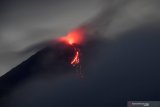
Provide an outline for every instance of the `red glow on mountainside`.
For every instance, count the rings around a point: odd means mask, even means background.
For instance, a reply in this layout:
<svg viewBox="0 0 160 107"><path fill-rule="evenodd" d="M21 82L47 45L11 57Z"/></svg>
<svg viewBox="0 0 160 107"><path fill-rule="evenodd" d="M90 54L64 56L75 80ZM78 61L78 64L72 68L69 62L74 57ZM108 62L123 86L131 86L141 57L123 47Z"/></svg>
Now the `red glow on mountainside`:
<svg viewBox="0 0 160 107"><path fill-rule="evenodd" d="M79 52L77 50L76 53L72 61L71 62L72 65L74 66L78 64L80 59L79 58Z"/></svg>
<svg viewBox="0 0 160 107"><path fill-rule="evenodd" d="M83 31L79 29L75 30L69 33L64 37L59 38L59 40L67 43L71 45L74 44L81 44L84 40L84 31Z"/></svg>

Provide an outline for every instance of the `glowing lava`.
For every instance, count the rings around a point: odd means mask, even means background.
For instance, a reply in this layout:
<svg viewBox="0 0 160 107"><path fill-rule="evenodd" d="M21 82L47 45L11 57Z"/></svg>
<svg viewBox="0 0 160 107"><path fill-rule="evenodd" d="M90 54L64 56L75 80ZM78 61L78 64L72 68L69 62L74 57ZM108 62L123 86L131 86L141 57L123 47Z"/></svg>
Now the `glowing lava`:
<svg viewBox="0 0 160 107"><path fill-rule="evenodd" d="M76 30L71 31L73 32L68 33L68 35L64 37L59 38L59 40L67 43L71 45L74 44L81 44L84 40L84 31L80 29L76 29Z"/></svg>
<svg viewBox="0 0 160 107"><path fill-rule="evenodd" d="M85 30L83 29L76 29L74 30L66 35L67 36L62 37L61 36L58 40L65 43L69 44L70 46L74 48L75 52L75 54L73 58L70 63L70 64L74 66L79 64L80 62L80 50L77 46L77 45L81 45L84 41L84 36Z"/></svg>
<svg viewBox="0 0 160 107"><path fill-rule="evenodd" d="M76 53L72 61L71 62L72 65L74 66L78 64L80 59L79 58L79 52L77 50Z"/></svg>

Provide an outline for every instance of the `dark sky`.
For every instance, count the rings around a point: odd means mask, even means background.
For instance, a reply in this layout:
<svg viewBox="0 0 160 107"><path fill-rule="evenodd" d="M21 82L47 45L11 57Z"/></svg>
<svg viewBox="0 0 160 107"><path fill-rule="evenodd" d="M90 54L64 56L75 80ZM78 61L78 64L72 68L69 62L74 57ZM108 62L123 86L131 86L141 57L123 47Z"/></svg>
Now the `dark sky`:
<svg viewBox="0 0 160 107"><path fill-rule="evenodd" d="M1 57L0 66L0 75L2 75L8 71L15 66L19 64L24 60L35 53L42 46L39 46L30 52L24 54L20 54L24 51L31 47L37 46L37 44L42 44L47 41L51 41L57 37L63 36L65 35L73 29L78 27L85 23L89 20L93 18L101 9L102 6L100 4L101 0L81 0L46 0L3 0L5 1L1 1L0 6L1 10L0 12L1 16L0 21L1 25L0 26L0 59Z"/></svg>
<svg viewBox="0 0 160 107"><path fill-rule="evenodd" d="M159 12L159 0L146 1L146 0L112 0L113 1L107 0L47 0L1 0L0 7L0 24L1 22L0 29L0 75L4 74L12 68L20 63L27 58L32 55L44 46L46 42L50 41L57 37L63 36L74 29L81 26L87 26L92 31L97 31L101 33L105 37L108 39L113 39L118 37L122 34L128 31L149 23L155 23L159 22L160 17ZM25 51L31 48L31 50L27 52Z"/></svg>

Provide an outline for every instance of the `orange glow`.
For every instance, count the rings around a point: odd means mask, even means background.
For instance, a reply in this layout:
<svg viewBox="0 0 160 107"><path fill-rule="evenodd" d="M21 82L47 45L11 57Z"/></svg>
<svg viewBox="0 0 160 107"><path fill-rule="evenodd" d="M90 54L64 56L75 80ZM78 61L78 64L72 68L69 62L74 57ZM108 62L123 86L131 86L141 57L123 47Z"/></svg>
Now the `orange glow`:
<svg viewBox="0 0 160 107"><path fill-rule="evenodd" d="M77 50L76 53L72 61L71 62L72 65L74 66L78 64L79 62L79 52Z"/></svg>
<svg viewBox="0 0 160 107"><path fill-rule="evenodd" d="M75 52L75 54L73 58L70 63L70 64L74 66L80 63L80 52L78 48L75 46L78 45L80 45L84 42L86 41L84 41L85 37L84 39L85 29L78 28L80 29L76 29L66 35L66 36L58 38L58 39L60 42L64 42L72 46ZM76 45L74 45L75 43Z"/></svg>
<svg viewBox="0 0 160 107"><path fill-rule="evenodd" d="M75 30L71 32L66 36L65 37L61 37L59 40L65 42L66 42L71 45L74 44L81 44L84 40L84 32L82 30L78 29Z"/></svg>

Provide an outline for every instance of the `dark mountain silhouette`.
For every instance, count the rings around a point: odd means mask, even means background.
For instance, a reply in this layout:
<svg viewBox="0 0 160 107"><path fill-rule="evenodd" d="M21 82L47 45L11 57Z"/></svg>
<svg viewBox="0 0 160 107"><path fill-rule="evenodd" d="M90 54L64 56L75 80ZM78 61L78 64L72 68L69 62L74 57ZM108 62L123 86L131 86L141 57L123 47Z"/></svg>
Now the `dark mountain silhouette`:
<svg viewBox="0 0 160 107"><path fill-rule="evenodd" d="M52 45L48 47L37 53L24 62L13 69L5 75L1 77L0 81L1 93L1 98L0 102L2 107L127 107L127 101L137 100L156 101L160 100L160 87L159 83L160 79L160 33L157 26L151 26L147 27L143 26L143 27L130 31L122 35L118 38L114 40L106 40L96 33L96 38L91 39L85 44L81 47L81 69L83 73L83 78L79 78L76 74L76 70L69 62L73 56L73 49L66 45Z"/></svg>
<svg viewBox="0 0 160 107"><path fill-rule="evenodd" d="M74 51L72 47L68 45L61 43L58 44L50 45L44 49L38 52L34 55L29 58L25 61L21 63L21 64L14 68L10 71L4 75L0 78L0 88L1 86L0 92L0 96L5 96L3 95L7 94L19 85L24 84L22 83L33 76L34 77L37 75L41 75L49 73L54 73L54 75L59 74L61 70L60 70L57 72L58 64L61 65L66 68L66 70L65 72L67 72L67 67L70 71L71 66L69 62L73 56L74 55ZM65 71L62 71L63 72Z"/></svg>

